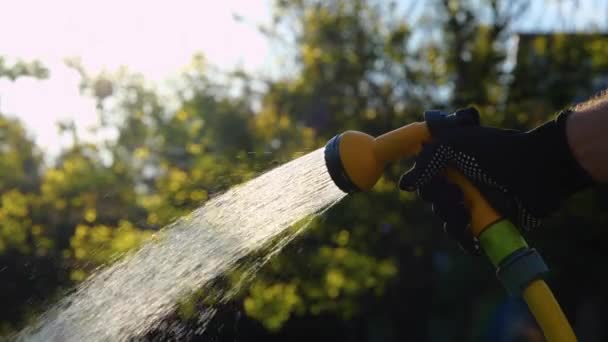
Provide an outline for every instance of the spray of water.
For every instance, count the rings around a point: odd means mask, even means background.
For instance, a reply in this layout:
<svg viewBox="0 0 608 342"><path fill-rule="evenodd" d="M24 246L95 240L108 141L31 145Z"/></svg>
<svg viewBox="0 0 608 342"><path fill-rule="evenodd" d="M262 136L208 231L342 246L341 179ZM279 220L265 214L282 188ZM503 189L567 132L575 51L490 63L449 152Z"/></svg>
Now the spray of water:
<svg viewBox="0 0 608 342"><path fill-rule="evenodd" d="M317 150L264 174L213 199L186 217L180 219L162 231L157 239L111 266L96 273L42 316L37 323L24 329L14 339L26 341L119 341L143 335L174 310L177 302L220 275L234 267L236 262L279 236L295 223L323 211L341 199L345 195L333 183L326 172L322 150ZM270 254L275 253L295 236L296 231L278 240L272 248L266 249ZM266 258L262 258L257 265L251 265L249 273L255 272ZM224 289L223 300L227 298L235 289ZM210 311L202 315L203 319L208 319L214 314Z"/></svg>

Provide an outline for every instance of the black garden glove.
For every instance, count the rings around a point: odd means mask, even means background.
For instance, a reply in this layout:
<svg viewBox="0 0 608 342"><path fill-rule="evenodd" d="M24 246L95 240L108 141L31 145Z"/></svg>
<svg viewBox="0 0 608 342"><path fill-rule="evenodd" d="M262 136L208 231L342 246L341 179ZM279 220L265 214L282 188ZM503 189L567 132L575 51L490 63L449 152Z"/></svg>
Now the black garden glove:
<svg viewBox="0 0 608 342"><path fill-rule="evenodd" d="M399 188L408 191L419 191L422 198L434 204L434 210L446 223L446 230L461 242L462 246L468 250L475 249L475 243L468 240L471 236L467 229L469 220L460 191L442 178L441 173L449 164L456 167L474 184L497 211L524 229L534 228L540 225L540 219L558 209L565 198L593 183L592 179L579 165L572 155L567 142L565 124L569 111L562 112L557 118L527 132L479 126L479 112L473 108L467 108L448 115L435 111L425 112L425 118L433 139L432 143L425 145L417 157L415 166L401 177Z"/></svg>

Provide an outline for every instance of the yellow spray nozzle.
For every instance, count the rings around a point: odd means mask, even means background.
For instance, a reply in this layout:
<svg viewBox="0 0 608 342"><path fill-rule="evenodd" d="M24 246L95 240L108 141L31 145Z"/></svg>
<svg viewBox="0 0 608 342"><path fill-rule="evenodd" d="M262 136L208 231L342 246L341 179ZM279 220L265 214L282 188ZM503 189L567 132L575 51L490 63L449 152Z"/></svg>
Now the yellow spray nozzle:
<svg viewBox="0 0 608 342"><path fill-rule="evenodd" d="M338 187L348 193L370 190L380 178L384 168L387 163L415 156L419 153L423 143L431 142L431 134L425 122L415 122L384 134L375 138L367 134L356 131L348 131L336 136L329 141L325 149L325 158L329 173ZM471 212L471 224L473 233L477 236L488 225L498 220L500 216L485 200L476 188L459 172L450 167L447 172L448 179L459 186L463 191L466 203Z"/></svg>
<svg viewBox="0 0 608 342"><path fill-rule="evenodd" d="M430 133L425 122L416 122L387 133L375 138L365 133L354 131L348 131L336 136L329 141L325 149L325 158L329 173L336 184L345 192L368 191L374 186L381 176L386 163L413 156L419 152L423 142L431 140Z"/></svg>

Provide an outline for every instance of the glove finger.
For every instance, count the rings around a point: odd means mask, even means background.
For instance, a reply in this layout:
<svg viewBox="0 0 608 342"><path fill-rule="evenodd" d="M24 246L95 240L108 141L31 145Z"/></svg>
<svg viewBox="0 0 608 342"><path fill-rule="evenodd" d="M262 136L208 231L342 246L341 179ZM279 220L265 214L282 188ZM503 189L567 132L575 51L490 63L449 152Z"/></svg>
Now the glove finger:
<svg viewBox="0 0 608 342"><path fill-rule="evenodd" d="M454 129L466 127L476 127L480 125L480 116L478 111L472 107L468 107L449 114L436 110L425 111L424 118L426 123L432 134L433 138L438 139L443 139L455 133Z"/></svg>
<svg viewBox="0 0 608 342"><path fill-rule="evenodd" d="M425 200L433 203L432 207L433 213L444 222L444 230L452 239L456 240L458 244L466 253L474 255L480 254L479 242L473 236L469 228L469 222L470 220L469 213L464 204L464 196L459 187L449 182L443 177L437 176L427 184L418 190L420 196Z"/></svg>
<svg viewBox="0 0 608 342"><path fill-rule="evenodd" d="M444 231L453 239L457 241L461 249L470 254L475 255L480 255L480 250L479 241L471 233L469 221L469 214L463 203L454 203L447 212L446 221L444 224Z"/></svg>
<svg viewBox="0 0 608 342"><path fill-rule="evenodd" d="M468 212L464 206L463 202L462 193L456 190L450 195L443 197L434 199L432 207L433 213L439 217L442 221L461 226L468 224L469 218ZM453 237L457 237L456 233Z"/></svg>
<svg viewBox="0 0 608 342"><path fill-rule="evenodd" d="M415 165L402 176L399 183L399 188L406 191L414 191L429 182L439 174L446 166L453 156L453 150L449 147L445 145L435 144L423 145L422 150L416 159Z"/></svg>
<svg viewBox="0 0 608 342"><path fill-rule="evenodd" d="M465 230L464 235L458 242L459 247L465 252L469 254L476 256L481 255L481 247L478 239L473 236L470 229L467 227Z"/></svg>
<svg viewBox="0 0 608 342"><path fill-rule="evenodd" d="M418 189L418 195L424 200L428 202L440 202L455 203L463 201L463 194L461 189L456 185L447 181L447 179L441 175L438 175L426 184L422 186Z"/></svg>
<svg viewBox="0 0 608 342"><path fill-rule="evenodd" d="M480 115L477 109L473 107L468 107L466 108L457 110L454 114L455 118L455 125L460 126L480 126Z"/></svg>
<svg viewBox="0 0 608 342"><path fill-rule="evenodd" d="M461 240L463 237L465 232L468 228L469 222L469 215L468 211L462 203L456 203L452 204L448 207L445 202L434 206L438 210L436 214L439 216L439 211L445 219L444 229L450 236L456 240Z"/></svg>

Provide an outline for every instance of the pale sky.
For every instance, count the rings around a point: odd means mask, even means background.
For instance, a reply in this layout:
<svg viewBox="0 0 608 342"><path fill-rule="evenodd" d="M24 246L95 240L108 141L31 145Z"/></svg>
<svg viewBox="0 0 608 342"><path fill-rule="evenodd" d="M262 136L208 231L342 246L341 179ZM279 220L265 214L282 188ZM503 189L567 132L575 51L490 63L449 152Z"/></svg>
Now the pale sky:
<svg viewBox="0 0 608 342"><path fill-rule="evenodd" d="M161 81L175 74L190 61L193 54L202 51L210 63L223 69L239 66L250 72L272 73L278 69L270 46L265 37L258 32L257 25L269 22L272 0L106 0L100 1L66 0L18 0L5 3L0 14L0 55L8 58L37 59L50 69L51 79L42 81L24 78L14 82L0 79L0 112L21 118L38 144L48 151L57 152L60 145L70 142L59 140L56 121L67 118L74 119L80 132L86 134L86 128L97 122L93 100L80 96L78 88L79 78L76 72L66 67L63 62L66 57L80 57L86 69L94 74L104 69L111 71L124 64L131 70L142 73L150 80ZM596 26L606 28L608 11L607 0L579 0L576 10L571 6L577 1L535 0L533 8L518 24L520 30L582 30ZM556 20L560 13L567 14L565 21ZM243 17L244 21L234 21L233 13ZM405 8L414 0L402 0ZM421 14L429 8L422 3Z"/></svg>
<svg viewBox="0 0 608 342"><path fill-rule="evenodd" d="M0 79L0 111L21 118L39 145L56 153L60 142L55 123L60 119L73 118L82 133L98 119L92 99L81 97L78 88L79 74L63 65L66 57L80 57L86 69L94 74L104 69L113 70L124 64L134 71L143 73L150 80L161 81L175 74L191 60L194 53L202 52L211 64L224 68L239 66L249 71L264 72L268 70L270 49L266 39L257 31L256 25L269 22L270 0L183 0L161 1L119 0L89 1L63 0L44 1L20 0L3 4L0 16L0 55L12 58L37 59L50 69L51 78L44 81L22 78L15 82ZM242 23L234 20L233 13L243 17Z"/></svg>

